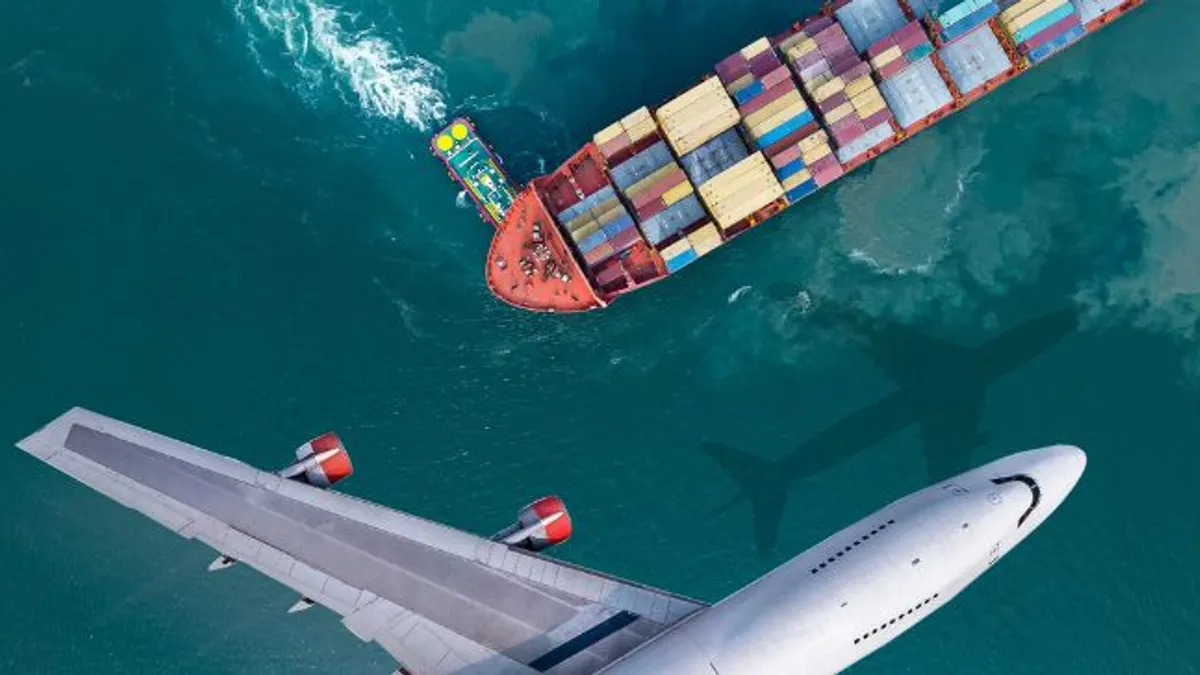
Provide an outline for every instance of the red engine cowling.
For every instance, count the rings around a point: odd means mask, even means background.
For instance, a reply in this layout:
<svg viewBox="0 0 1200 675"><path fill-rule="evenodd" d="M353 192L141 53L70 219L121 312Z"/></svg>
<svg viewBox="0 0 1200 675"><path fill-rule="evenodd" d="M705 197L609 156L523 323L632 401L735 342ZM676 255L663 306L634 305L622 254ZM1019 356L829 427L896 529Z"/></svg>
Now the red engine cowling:
<svg viewBox="0 0 1200 675"><path fill-rule="evenodd" d="M518 514L518 521L496 535L494 539L519 547L534 551L540 551L568 540L572 533L572 521L561 499L556 496L546 496L522 508Z"/></svg>
<svg viewBox="0 0 1200 675"><path fill-rule="evenodd" d="M353 474L353 466L349 456L338 436L334 432L329 432L313 439L296 449L297 462L281 472L282 476L322 488L328 488Z"/></svg>

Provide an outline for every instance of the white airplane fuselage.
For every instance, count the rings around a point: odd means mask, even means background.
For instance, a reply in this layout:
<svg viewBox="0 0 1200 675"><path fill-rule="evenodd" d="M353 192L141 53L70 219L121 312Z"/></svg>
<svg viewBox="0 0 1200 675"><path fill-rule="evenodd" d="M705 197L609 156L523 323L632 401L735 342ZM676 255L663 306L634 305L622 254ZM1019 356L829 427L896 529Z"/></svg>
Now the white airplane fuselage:
<svg viewBox="0 0 1200 675"><path fill-rule="evenodd" d="M668 673L686 675L767 675L836 673L876 651L954 597L1041 524L1075 486L1087 462L1082 450L1068 446L1054 446L1009 456L906 496L825 540L708 609L694 615L605 669L605 675Z"/></svg>

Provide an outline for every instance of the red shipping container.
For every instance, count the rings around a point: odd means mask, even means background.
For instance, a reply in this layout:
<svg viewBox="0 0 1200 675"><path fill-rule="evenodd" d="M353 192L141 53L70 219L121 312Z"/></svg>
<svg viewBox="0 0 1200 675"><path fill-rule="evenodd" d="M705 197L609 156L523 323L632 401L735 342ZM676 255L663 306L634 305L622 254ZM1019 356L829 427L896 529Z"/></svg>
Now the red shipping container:
<svg viewBox="0 0 1200 675"><path fill-rule="evenodd" d="M739 109L743 117L750 115L762 108L777 100L791 91L795 91L795 87L789 82L777 85L755 98Z"/></svg>
<svg viewBox="0 0 1200 675"><path fill-rule="evenodd" d="M636 207L636 214L639 221L645 221L665 210L666 206L661 197L641 207Z"/></svg>
<svg viewBox="0 0 1200 675"><path fill-rule="evenodd" d="M772 157L793 147L797 143L820 130L820 124L814 119L813 121L777 142L767 147L763 153L768 157Z"/></svg>
<svg viewBox="0 0 1200 675"><path fill-rule="evenodd" d="M921 45L929 44L929 41L923 33L905 36L898 40L898 43L902 50L906 53Z"/></svg>
<svg viewBox="0 0 1200 675"><path fill-rule="evenodd" d="M865 62L859 62L858 64L841 75L844 82L848 84L864 76L868 76L871 71L871 67L869 63Z"/></svg>
<svg viewBox="0 0 1200 675"><path fill-rule="evenodd" d="M585 261L591 266L595 266L613 255L616 250L606 241L599 244L589 251L584 254Z"/></svg>
<svg viewBox="0 0 1200 675"><path fill-rule="evenodd" d="M873 59L897 44L894 35L889 35L869 47L867 51L867 57Z"/></svg>
<svg viewBox="0 0 1200 675"><path fill-rule="evenodd" d="M610 260L594 268L596 282L601 286L605 286L623 277L624 273L619 261L615 260Z"/></svg>
<svg viewBox="0 0 1200 675"><path fill-rule="evenodd" d="M686 176L680 167L676 166L670 172L636 195L632 200L635 206L639 209L650 202L661 198L663 194L686 180Z"/></svg>
<svg viewBox="0 0 1200 675"><path fill-rule="evenodd" d="M774 70L762 77L761 81L764 87L768 89L784 82L791 84L791 77L790 72L787 67L781 64Z"/></svg>
<svg viewBox="0 0 1200 675"><path fill-rule="evenodd" d="M802 154L800 146L794 143L792 145L775 155L771 156L770 161L774 168L778 169L800 158Z"/></svg>
<svg viewBox="0 0 1200 675"><path fill-rule="evenodd" d="M617 251L622 251L631 247L639 241L640 237L636 227L631 226L619 232L613 237L609 239L613 247Z"/></svg>
<svg viewBox="0 0 1200 675"><path fill-rule="evenodd" d="M630 145L631 141L627 133L623 131L620 134L599 146L601 153L607 158L613 156Z"/></svg>
<svg viewBox="0 0 1200 675"><path fill-rule="evenodd" d="M902 55L877 70L881 80L887 80L899 74L904 70L911 65Z"/></svg>

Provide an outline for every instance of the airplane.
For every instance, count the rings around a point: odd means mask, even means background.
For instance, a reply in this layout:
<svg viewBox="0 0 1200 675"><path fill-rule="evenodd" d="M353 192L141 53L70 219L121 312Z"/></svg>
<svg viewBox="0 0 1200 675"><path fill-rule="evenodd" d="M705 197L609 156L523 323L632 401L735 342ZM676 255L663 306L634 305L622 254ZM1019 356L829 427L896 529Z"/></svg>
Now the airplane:
<svg viewBox="0 0 1200 675"><path fill-rule="evenodd" d="M81 408L73 408L16 444L23 451L179 534L215 549L224 561L256 569L300 594L292 613L320 604L339 615L344 626L362 641L375 641L401 664L395 672L416 675L766 675L835 673L868 656L944 605L1044 522L1075 486L1087 465L1082 449L1058 445L1017 453L908 495L830 537L714 605L549 558L541 553L571 537L571 520L560 498L543 498L521 510L517 521L488 539L331 490L354 469L339 438L330 432L299 448L296 463L279 472L262 471L241 462Z"/></svg>
<svg viewBox="0 0 1200 675"><path fill-rule="evenodd" d="M986 443L989 436L980 430L987 390L993 381L1036 357L1076 330L1078 317L1073 309L1062 309L1031 319L977 348L966 348L945 340L928 336L896 323L863 316L835 306L823 306L813 315L822 322L850 330L857 345L901 387L895 392L839 420L800 445L782 459L768 460L714 441L703 444L701 448L732 476L741 492L713 513L719 515L747 498L751 504L755 542L760 555L774 551L788 493L793 484L825 470L915 423L920 427L929 482L935 482L964 471L971 463L971 450Z"/></svg>

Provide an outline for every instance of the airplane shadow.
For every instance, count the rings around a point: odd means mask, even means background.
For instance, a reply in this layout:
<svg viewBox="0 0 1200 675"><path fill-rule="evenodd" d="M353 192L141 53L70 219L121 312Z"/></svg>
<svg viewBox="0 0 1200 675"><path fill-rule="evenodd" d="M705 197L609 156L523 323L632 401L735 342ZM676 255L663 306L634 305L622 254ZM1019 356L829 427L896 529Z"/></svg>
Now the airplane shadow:
<svg viewBox="0 0 1200 675"><path fill-rule="evenodd" d="M1078 314L1074 308L1061 309L1026 321L976 348L967 348L890 321L870 317L841 306L823 304L810 315L815 324L843 332L899 386L895 392L840 419L798 446L784 458L771 461L717 442L705 442L701 449L722 466L736 482L740 494L711 514L718 515L747 500L752 507L754 538L761 556L773 552L790 487L841 462L915 423L920 426L928 478L933 483L969 469L973 449L987 443L989 435L980 429L988 389L994 381L1040 355L1077 329Z"/></svg>

